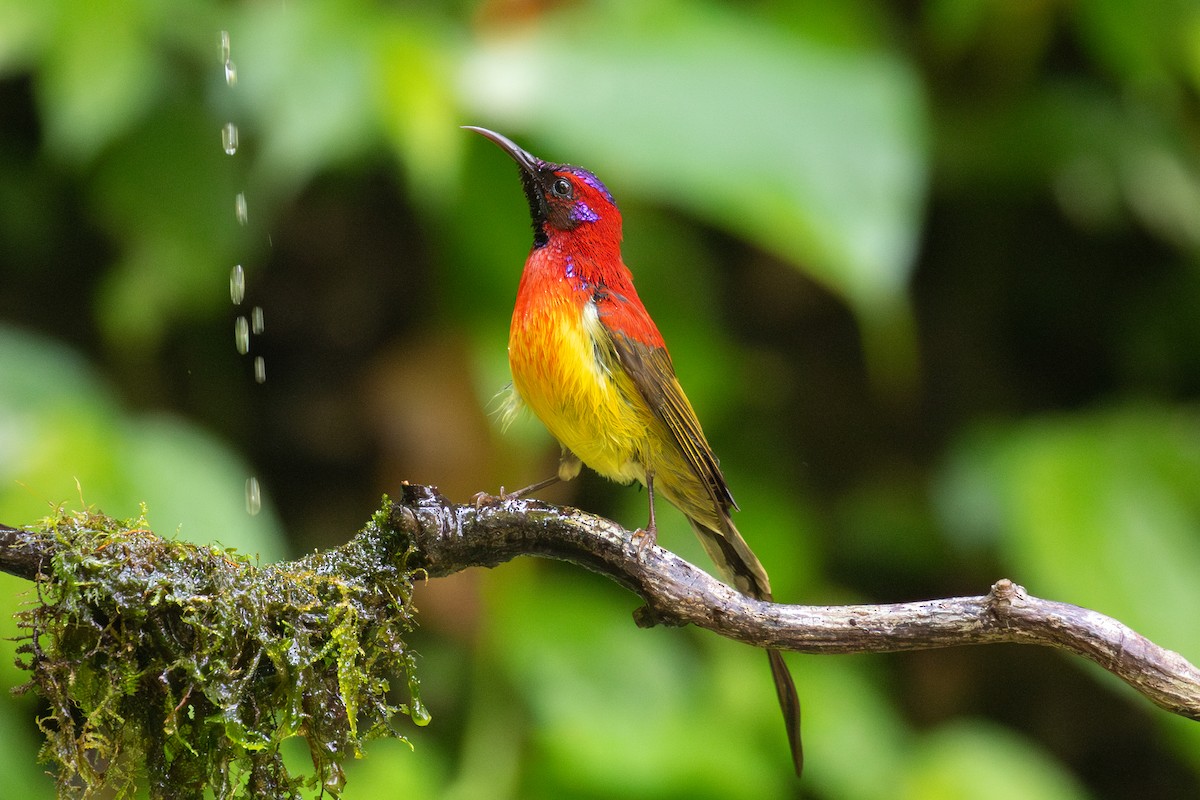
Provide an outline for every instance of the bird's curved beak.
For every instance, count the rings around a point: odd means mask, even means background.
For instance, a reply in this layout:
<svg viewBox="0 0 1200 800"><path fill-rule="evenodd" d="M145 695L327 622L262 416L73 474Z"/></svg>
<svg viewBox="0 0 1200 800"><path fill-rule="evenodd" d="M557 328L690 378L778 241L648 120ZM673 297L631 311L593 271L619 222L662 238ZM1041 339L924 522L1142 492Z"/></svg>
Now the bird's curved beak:
<svg viewBox="0 0 1200 800"><path fill-rule="evenodd" d="M508 154L521 168L531 176L536 175L543 165L542 161L525 150L504 135L485 128L466 125L461 128L476 132L492 141Z"/></svg>
<svg viewBox="0 0 1200 800"><path fill-rule="evenodd" d="M535 236L535 241L539 246L546 241L545 227L549 212L542 182L545 173L553 167L542 160L534 156L503 135L485 128L473 126L461 126L465 129L473 131L491 140L509 155L520 167L522 187L528 203Z"/></svg>

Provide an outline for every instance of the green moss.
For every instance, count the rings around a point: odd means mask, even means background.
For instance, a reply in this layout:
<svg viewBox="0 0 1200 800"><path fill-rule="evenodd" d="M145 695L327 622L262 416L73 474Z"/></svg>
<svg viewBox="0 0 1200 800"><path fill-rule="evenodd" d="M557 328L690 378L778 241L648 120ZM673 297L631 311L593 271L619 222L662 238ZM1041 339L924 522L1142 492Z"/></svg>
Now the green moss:
<svg viewBox="0 0 1200 800"><path fill-rule="evenodd" d="M389 723L396 713L408 714L420 725L428 721L405 634L412 629L410 542L389 525L391 505L387 498L370 523L346 545L291 562L261 568L236 552L163 539L146 530L144 518L121 522L93 512L64 513L44 521L32 534L53 558L38 586L37 602L19 616L28 639L22 646L32 678L24 688L45 697L49 711L38 721L46 737L42 757L57 766L60 789L75 795L131 796L140 784L148 786L151 797L298 797L308 787L336 797L344 784L341 760L359 755L366 739L400 735ZM312 754L314 773L304 776L289 775L279 752L283 740L303 736ZM394 704L389 676L400 678L404 703Z"/></svg>

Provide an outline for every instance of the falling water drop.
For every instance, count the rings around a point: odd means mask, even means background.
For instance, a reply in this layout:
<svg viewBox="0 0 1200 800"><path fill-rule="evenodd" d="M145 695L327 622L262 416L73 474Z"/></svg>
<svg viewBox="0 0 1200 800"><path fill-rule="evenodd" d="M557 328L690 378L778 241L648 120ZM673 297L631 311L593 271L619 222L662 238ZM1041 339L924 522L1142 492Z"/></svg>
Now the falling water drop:
<svg viewBox="0 0 1200 800"><path fill-rule="evenodd" d="M248 221L248 212L246 200L244 192L240 192L236 195L235 202L235 215L237 220L240 225L246 225Z"/></svg>
<svg viewBox="0 0 1200 800"><path fill-rule="evenodd" d="M252 309L251 320L251 329L254 334L262 334L264 330L264 316L262 306L256 306Z"/></svg>
<svg viewBox="0 0 1200 800"><path fill-rule="evenodd" d="M235 319L235 343L238 353L244 355L249 352L250 342L250 331L248 321L245 316L239 316Z"/></svg>
<svg viewBox="0 0 1200 800"><path fill-rule="evenodd" d="M251 477L246 481L245 497L247 513L253 516L258 514L261 510L262 503L261 498L261 490L257 477Z"/></svg>
<svg viewBox="0 0 1200 800"><path fill-rule="evenodd" d="M253 310L253 327L245 315L238 315L235 321L235 345L239 354L246 355L250 349L251 328L256 333L261 333L263 326L262 308L256 306ZM231 44L229 31L223 30L219 32L220 50L220 59L227 85L232 88L237 84L237 69L231 57ZM262 506L261 489L257 477L251 476L245 483L245 505L247 513L252 516L259 514ZM246 284L243 266L238 264L231 268L229 282L231 299L234 305L240 305L245 298ZM223 125L221 131L222 148L227 155L235 155L239 146L239 134L237 125L231 121ZM244 226L248 223L248 209L244 192L238 192L235 198L235 217L239 225ZM262 384L265 380L265 361L261 355L254 358L254 373L256 382Z"/></svg>
<svg viewBox="0 0 1200 800"><path fill-rule="evenodd" d="M220 31L220 60L223 65L226 82L230 86L235 86L237 79L237 74L236 67L231 59L231 50L230 35L228 31Z"/></svg>
<svg viewBox="0 0 1200 800"><path fill-rule="evenodd" d="M233 155L237 152L238 144L238 128L234 123L230 122L224 125L221 130L222 147L225 153L229 155Z"/></svg>
<svg viewBox="0 0 1200 800"><path fill-rule="evenodd" d="M241 304L245 295L245 275L242 265L238 264L233 267L230 274L230 291L231 299L234 304Z"/></svg>

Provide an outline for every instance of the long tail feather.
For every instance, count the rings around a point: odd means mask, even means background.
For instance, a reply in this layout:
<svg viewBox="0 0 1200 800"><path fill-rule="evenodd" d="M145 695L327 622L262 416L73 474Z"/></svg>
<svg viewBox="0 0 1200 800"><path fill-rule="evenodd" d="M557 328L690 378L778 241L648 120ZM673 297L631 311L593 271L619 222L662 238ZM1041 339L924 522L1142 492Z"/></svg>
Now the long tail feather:
<svg viewBox="0 0 1200 800"><path fill-rule="evenodd" d="M768 601L772 600L771 588L764 568L741 536L726 512L722 517L722 530L717 531L693 518L688 518L703 546L722 574L736 589L754 598ZM803 767L803 751L800 726L801 714L799 698L791 675L781 653L775 650L766 650L779 702L784 719L795 772L800 777Z"/></svg>
<svg viewBox="0 0 1200 800"><path fill-rule="evenodd" d="M789 745L796 775L802 775L804 759L801 732L801 711L798 695L792 677L781 653L776 650L768 650L767 653L780 707L784 718Z"/></svg>

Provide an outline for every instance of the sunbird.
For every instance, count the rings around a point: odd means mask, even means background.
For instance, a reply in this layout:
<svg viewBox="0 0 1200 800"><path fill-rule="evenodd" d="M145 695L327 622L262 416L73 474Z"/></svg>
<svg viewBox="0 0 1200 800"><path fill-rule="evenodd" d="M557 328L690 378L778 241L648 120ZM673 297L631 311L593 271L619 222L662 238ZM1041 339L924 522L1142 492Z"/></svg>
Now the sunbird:
<svg viewBox="0 0 1200 800"><path fill-rule="evenodd" d="M745 595L770 602L772 595L767 573L733 523L730 512L737 506L694 411L678 381L663 338L640 299L621 253L622 217L610 192L594 174L577 166L545 162L499 133L475 126L463 126L493 141L517 163L532 221L534 241L521 277L510 329L508 353L512 379L511 407L529 406L560 444L563 452L556 475L505 497L523 496L578 475L583 464L607 478L626 485L635 480L647 487L649 522L640 532L642 549L656 540L654 497L657 492L683 512L725 580ZM799 700L789 671L779 651L767 650L797 776L802 770Z"/></svg>

